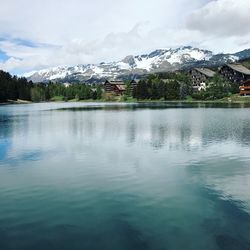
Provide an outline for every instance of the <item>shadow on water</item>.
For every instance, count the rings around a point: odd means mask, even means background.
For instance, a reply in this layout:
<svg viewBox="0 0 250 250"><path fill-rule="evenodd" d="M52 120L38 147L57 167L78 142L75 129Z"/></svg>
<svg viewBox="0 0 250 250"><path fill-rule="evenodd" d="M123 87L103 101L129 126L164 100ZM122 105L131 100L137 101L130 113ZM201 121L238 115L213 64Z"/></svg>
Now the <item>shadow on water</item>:
<svg viewBox="0 0 250 250"><path fill-rule="evenodd" d="M113 104L105 105L107 104L101 105L91 105L76 107L68 107L51 109L54 110L66 111L64 110L73 111L92 111L96 110L115 111L124 110L133 111L139 109L166 109L175 108L173 109L182 108L180 109L188 108L186 109L195 108L249 108L250 104L224 103L197 103L169 102L152 102L148 103L129 103Z"/></svg>
<svg viewBox="0 0 250 250"><path fill-rule="evenodd" d="M117 219L119 220L116 220L115 230L120 236L121 246L125 249L129 249L134 250L132 249L138 250L142 250L153 249L150 243L150 239L147 237L139 230L133 225L127 221L126 221L122 219Z"/></svg>
<svg viewBox="0 0 250 250"><path fill-rule="evenodd" d="M249 250L250 248L250 247L249 243L243 240L235 240L237 239L230 237L232 236L224 235L219 235L217 236L216 237L216 241L218 245L221 250Z"/></svg>
<svg viewBox="0 0 250 250"><path fill-rule="evenodd" d="M202 197L212 201L214 205L217 212L216 218L210 219L205 219L202 226L211 234L212 234L217 245L220 250L250 250L250 240L249 236L250 228L250 215L243 210L242 203L234 200L228 199L223 199L220 193L209 188L203 188L201 192L202 192Z"/></svg>
<svg viewBox="0 0 250 250"><path fill-rule="evenodd" d="M41 228L37 231L30 225L22 225L19 233L15 235L7 234L8 230L0 229L0 249L3 250L44 250L44 249L48 250L89 249L95 250L104 249L117 249L144 250L153 249L150 245L149 240L138 230L127 222L123 221L117 221L115 225L116 233L105 231L101 233L90 230L83 229L83 228L71 225L58 225L51 228Z"/></svg>

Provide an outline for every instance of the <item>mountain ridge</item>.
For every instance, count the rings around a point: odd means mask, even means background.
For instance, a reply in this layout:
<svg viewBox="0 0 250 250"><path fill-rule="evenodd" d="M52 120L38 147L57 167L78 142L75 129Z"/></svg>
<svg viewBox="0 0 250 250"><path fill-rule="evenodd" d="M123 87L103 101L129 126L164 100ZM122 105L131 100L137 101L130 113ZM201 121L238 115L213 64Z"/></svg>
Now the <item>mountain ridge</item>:
<svg viewBox="0 0 250 250"><path fill-rule="evenodd" d="M152 73L162 72L166 71L185 70L191 69L193 67L213 67L222 65L222 64L234 62L245 59L250 57L250 49L246 49L232 54L214 54L212 51L196 48L189 46L178 47L180 48L156 49L148 54L136 55L137 56L129 55L121 60L108 63L103 62L98 64L81 64L74 66L60 66L31 72L23 75L34 82L46 82L50 81L65 82L86 82L93 83L101 82L105 79L124 79L139 78L144 75Z"/></svg>

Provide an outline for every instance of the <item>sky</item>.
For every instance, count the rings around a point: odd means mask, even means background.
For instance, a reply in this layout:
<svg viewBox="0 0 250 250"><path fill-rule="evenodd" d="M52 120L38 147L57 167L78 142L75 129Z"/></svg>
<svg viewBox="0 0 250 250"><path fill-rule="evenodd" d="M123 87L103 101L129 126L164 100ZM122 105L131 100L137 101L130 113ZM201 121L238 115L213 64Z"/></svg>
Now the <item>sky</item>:
<svg viewBox="0 0 250 250"><path fill-rule="evenodd" d="M1 0L0 17L0 69L17 74L58 66L108 62L119 60L128 55L135 55L148 53L159 48L173 48L187 45L210 50L216 53L233 53L250 47L250 30L249 26L250 20L250 0L136 0L25 0Z"/></svg>

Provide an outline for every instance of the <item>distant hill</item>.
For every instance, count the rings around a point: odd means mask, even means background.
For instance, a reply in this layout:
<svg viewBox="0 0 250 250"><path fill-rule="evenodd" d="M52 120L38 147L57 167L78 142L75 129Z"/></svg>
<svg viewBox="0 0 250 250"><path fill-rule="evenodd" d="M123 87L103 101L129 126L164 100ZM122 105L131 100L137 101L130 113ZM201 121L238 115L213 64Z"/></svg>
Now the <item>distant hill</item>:
<svg viewBox="0 0 250 250"><path fill-rule="evenodd" d="M245 58L247 59L241 60L239 62L249 69L250 69L250 58Z"/></svg>
<svg viewBox="0 0 250 250"><path fill-rule="evenodd" d="M150 73L165 72L169 72L177 70L187 70L196 67L216 67L220 65L250 58L250 48L233 54L214 54L210 51L188 46L184 46L176 49L158 49L148 54L133 56L131 55L126 57L121 61L106 63L71 66L72 67L62 66L56 67L28 73L23 75L34 82L40 82L55 81L64 83L65 82L84 82L95 83L102 82L106 79L124 79L139 78Z"/></svg>

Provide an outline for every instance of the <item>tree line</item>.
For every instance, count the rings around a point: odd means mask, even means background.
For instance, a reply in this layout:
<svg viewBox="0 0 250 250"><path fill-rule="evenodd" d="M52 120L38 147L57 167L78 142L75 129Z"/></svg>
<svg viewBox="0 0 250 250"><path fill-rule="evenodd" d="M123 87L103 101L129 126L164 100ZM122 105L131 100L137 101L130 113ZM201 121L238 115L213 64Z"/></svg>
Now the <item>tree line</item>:
<svg viewBox="0 0 250 250"><path fill-rule="evenodd" d="M31 81L27 81L27 79L23 77L19 78L15 76L12 76L8 73L0 70L0 102L4 102L10 100L16 100L18 99L37 102L53 100L53 98L57 98L63 100L69 100L73 99L78 100L83 100L92 99L94 100L102 98L102 89L100 85L77 84L73 84L68 86L58 83L51 83L53 82L45 83L35 84Z"/></svg>
<svg viewBox="0 0 250 250"><path fill-rule="evenodd" d="M17 76L12 76L8 73L0 70L0 101L13 100L21 99L24 100L31 100L31 88L33 87L33 83L22 77L20 78L15 77Z"/></svg>
<svg viewBox="0 0 250 250"><path fill-rule="evenodd" d="M33 84L33 86L31 89L31 100L37 102L41 101L56 100L68 101L73 99L77 101L80 100L90 100L90 99L94 100L101 99L102 97L102 89L100 85L92 85L76 83L68 86L66 86L60 83L55 83L49 82L51 83L47 83Z"/></svg>
<svg viewBox="0 0 250 250"><path fill-rule="evenodd" d="M126 95L130 95L139 100L143 100L147 99L156 100L162 99L163 100L181 100L185 99L190 98L198 100L211 100L220 99L231 95L239 92L238 85L229 82L221 76L217 74L206 82L206 89L198 91L194 91L192 84L191 77L188 73L182 72L176 73L162 73L151 75L145 80L140 80L136 88L131 92L126 91ZM128 85L128 89L130 89Z"/></svg>
<svg viewBox="0 0 250 250"><path fill-rule="evenodd" d="M202 90L198 92L194 92L190 75L184 72L179 72L177 73L161 73L149 75L146 79L140 80L135 88L131 88L131 82L127 82L125 97L132 97L138 100L152 99L153 100L181 100L189 98L200 100L209 100L220 99L222 98L238 92L238 86L229 82L217 74L206 83L206 90ZM0 70L0 102L4 102L10 100L15 100L19 99L37 102L55 100L60 100L65 101L74 99L77 100L97 100L103 98L103 89L100 84L92 85L76 83L68 86L60 83L45 83L35 84L23 77L19 78L8 73Z"/></svg>
<svg viewBox="0 0 250 250"><path fill-rule="evenodd" d="M155 100L159 99L168 100L173 100L184 99L188 96L192 94L192 87L191 80L187 74L183 73L178 74L168 74L168 78L163 80L161 75L157 74L149 76L147 80L143 80L139 81L137 87L133 91L132 96L137 99L151 99ZM170 79L169 75L172 77Z"/></svg>

